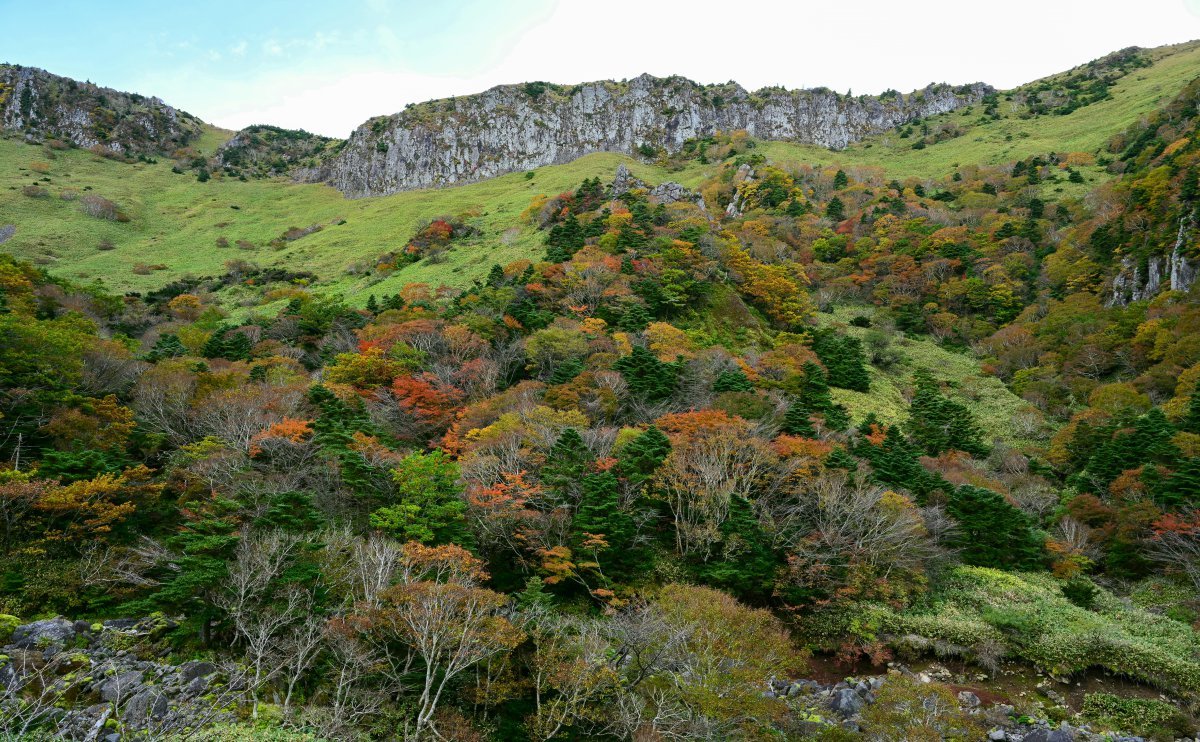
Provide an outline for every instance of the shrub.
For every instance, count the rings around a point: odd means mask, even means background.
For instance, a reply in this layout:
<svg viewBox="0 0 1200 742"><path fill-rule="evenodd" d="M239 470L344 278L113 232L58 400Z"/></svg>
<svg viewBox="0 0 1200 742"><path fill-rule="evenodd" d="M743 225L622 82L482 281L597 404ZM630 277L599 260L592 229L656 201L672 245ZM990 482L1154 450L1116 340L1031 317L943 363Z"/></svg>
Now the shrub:
<svg viewBox="0 0 1200 742"><path fill-rule="evenodd" d="M1147 736L1155 740L1171 740L1182 737L1191 737L1196 730L1181 711L1169 703L1155 699L1123 698L1107 693L1090 693L1085 695L1081 714L1097 725L1110 728L1115 731Z"/></svg>
<svg viewBox="0 0 1200 742"><path fill-rule="evenodd" d="M81 202L81 208L84 213L95 218L113 221L128 222L129 218L121 211L115 203L96 194L89 194L82 197Z"/></svg>
<svg viewBox="0 0 1200 742"><path fill-rule="evenodd" d="M949 687L938 683L922 683L914 678L903 676L890 676L880 689L875 702L862 712L862 730L869 739L937 740L950 739L985 739L987 730L982 721L960 708L953 692Z"/></svg>
<svg viewBox="0 0 1200 742"><path fill-rule="evenodd" d="M97 244L97 249L101 251L110 251L115 249L115 244L111 240L105 239L101 239L98 245Z"/></svg>
<svg viewBox="0 0 1200 742"><path fill-rule="evenodd" d="M31 198L44 198L48 197L49 193L46 189L35 185L27 185L22 188L22 194Z"/></svg>
<svg viewBox="0 0 1200 742"><path fill-rule="evenodd" d="M983 650L999 645L1010 655L1026 660L1053 675L1069 675L1096 666L1171 691L1193 694L1200 692L1200 663L1195 658L1200 647L1200 637L1187 625L1127 604L1101 588L1096 588L1093 611L1072 604L1063 594L1061 581L1045 573L1008 573L993 569L961 566L951 571L923 604L903 611L879 605L861 605L856 613L831 624L824 632L867 626L888 642L921 648L938 647L945 651L979 658Z"/></svg>

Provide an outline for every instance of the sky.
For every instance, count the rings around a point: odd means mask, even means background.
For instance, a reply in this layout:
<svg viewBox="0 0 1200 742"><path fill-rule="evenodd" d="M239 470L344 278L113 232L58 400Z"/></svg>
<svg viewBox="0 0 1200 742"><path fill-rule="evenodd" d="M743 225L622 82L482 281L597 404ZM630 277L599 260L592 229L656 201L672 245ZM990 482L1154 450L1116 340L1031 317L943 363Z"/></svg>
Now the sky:
<svg viewBox="0 0 1200 742"><path fill-rule="evenodd" d="M1004 89L1064 70L1128 45L1148 47L1200 38L1200 0L923 0L917 4L878 0L719 0L327 0L323 2L260 0L177 2L170 0L0 0L0 16L9 30L0 42L0 61L39 67L61 75L158 98L229 130L263 122L342 138L371 116L398 112L407 103L478 92L498 84L540 80L561 83L678 74L703 83L739 82L750 91L764 86L823 87L860 94L895 89L907 92L933 82L964 83L981 81Z"/></svg>

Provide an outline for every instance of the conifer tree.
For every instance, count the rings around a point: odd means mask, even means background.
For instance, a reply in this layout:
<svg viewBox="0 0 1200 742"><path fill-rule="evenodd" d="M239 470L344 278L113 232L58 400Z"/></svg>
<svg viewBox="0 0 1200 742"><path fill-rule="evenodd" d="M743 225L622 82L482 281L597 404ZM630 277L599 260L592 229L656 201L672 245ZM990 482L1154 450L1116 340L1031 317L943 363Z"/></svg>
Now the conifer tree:
<svg viewBox="0 0 1200 742"><path fill-rule="evenodd" d="M594 458L592 453L577 430L571 426L562 432L547 456L546 462L541 471L541 483L554 492L561 504L574 504L578 500L580 482Z"/></svg>
<svg viewBox="0 0 1200 742"><path fill-rule="evenodd" d="M833 188L836 190L840 190L848 186L849 180L847 174L840 168L835 174L833 181Z"/></svg>
<svg viewBox="0 0 1200 742"><path fill-rule="evenodd" d="M1200 383L1190 396L1187 410L1179 425L1179 430L1185 432L1196 434L1200 434Z"/></svg>
<svg viewBox="0 0 1200 742"><path fill-rule="evenodd" d="M976 456L986 455L988 451L981 438L982 432L968 409L944 396L932 376L923 369L914 374L916 389L910 408L907 429L914 443L927 455L934 456L948 450L957 450Z"/></svg>
<svg viewBox="0 0 1200 742"><path fill-rule="evenodd" d="M1040 566L1043 558L1042 542L1027 515L1012 505L1001 495L991 490L964 484L953 491L946 505L946 512L958 522L959 526L951 541L965 562L971 565L1013 570L1034 569Z"/></svg>
<svg viewBox="0 0 1200 742"><path fill-rule="evenodd" d="M1162 506L1169 509L1192 509L1200 507L1200 457L1194 457L1186 460L1173 472L1159 482L1157 486L1152 488L1155 500Z"/></svg>
<svg viewBox="0 0 1200 742"><path fill-rule="evenodd" d="M719 527L721 539L716 552L695 566L696 575L703 582L729 591L741 597L760 598L770 595L779 562L769 546L770 540L755 515L751 504L743 497L735 495L730 499L728 516Z"/></svg>
<svg viewBox="0 0 1200 742"><path fill-rule="evenodd" d="M754 390L754 385L744 373L740 370L733 370L729 371L724 371L719 374L713 384L713 391L718 393L725 392L750 392Z"/></svg>
<svg viewBox="0 0 1200 742"><path fill-rule="evenodd" d="M632 517L620 507L618 480L611 470L585 474L580 483L580 498L572 522L573 537L577 545L582 545L595 536L602 536L608 546L602 549L602 567L608 572L634 562L633 546L636 533L636 526ZM609 577L618 577L615 572Z"/></svg>
<svg viewBox="0 0 1200 742"><path fill-rule="evenodd" d="M860 339L847 335L839 335L830 329L819 329L812 332L812 348L819 358L827 373L827 383L831 386L865 392L869 391L870 377L866 365L866 358Z"/></svg>
<svg viewBox="0 0 1200 742"><path fill-rule="evenodd" d="M807 405L798 400L793 402L789 405L782 422L782 431L790 435L812 438L817 435L810 419L811 412Z"/></svg>
<svg viewBox="0 0 1200 742"><path fill-rule="evenodd" d="M628 443L620 450L616 471L619 476L624 477L633 488L639 487L652 476L671 452L671 444L666 435L655 426L651 426Z"/></svg>
<svg viewBox="0 0 1200 742"><path fill-rule="evenodd" d="M653 318L643 304L632 304L622 313L618 322L619 329L626 332L640 332L646 328Z"/></svg>
<svg viewBox="0 0 1200 742"><path fill-rule="evenodd" d="M835 222L842 222L845 218L845 206L840 198L835 196L828 201L825 211L825 216Z"/></svg>
<svg viewBox="0 0 1200 742"><path fill-rule="evenodd" d="M648 402L657 402L668 398L674 394L683 365L678 362L668 363L660 361L651 351L642 346L634 346L630 354L617 360L612 368L621 372L632 393Z"/></svg>
<svg viewBox="0 0 1200 742"><path fill-rule="evenodd" d="M444 451L435 450L427 454L419 452L411 453L399 462L393 471L393 478L396 484L397 502L375 510L370 517L371 525L382 530L403 541L415 541L431 544L455 544L468 547L473 541L465 519L466 504L462 497L458 466Z"/></svg>

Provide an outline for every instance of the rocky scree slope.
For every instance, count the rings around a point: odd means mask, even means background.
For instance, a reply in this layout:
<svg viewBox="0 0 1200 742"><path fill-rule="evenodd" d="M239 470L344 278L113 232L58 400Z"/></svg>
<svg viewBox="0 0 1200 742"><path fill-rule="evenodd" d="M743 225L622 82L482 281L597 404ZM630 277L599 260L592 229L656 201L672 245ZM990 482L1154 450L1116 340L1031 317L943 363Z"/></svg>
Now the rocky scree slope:
<svg viewBox="0 0 1200 742"><path fill-rule="evenodd" d="M644 145L676 152L686 140L707 136L719 130L745 130L753 137L810 143L835 149L914 120L975 104L994 89L981 83L965 86L933 85L906 95L891 92L878 96L845 96L826 89L796 90L769 88L750 93L735 83L706 87L680 77L659 78L643 75L627 82L600 81L568 87L539 83L499 86L480 94L411 106L399 114L371 119L357 129L335 155L328 156L319 167L297 171L300 180L327 182L351 197L382 195L406 190L473 182L512 172L567 162L598 151L629 152Z"/></svg>
<svg viewBox="0 0 1200 742"><path fill-rule="evenodd" d="M190 114L173 108L157 98L122 92L51 74L41 69L11 65L0 65L0 128L20 133L32 141L56 139L83 148L102 147L120 155L170 153L190 143L202 133L203 122Z"/></svg>

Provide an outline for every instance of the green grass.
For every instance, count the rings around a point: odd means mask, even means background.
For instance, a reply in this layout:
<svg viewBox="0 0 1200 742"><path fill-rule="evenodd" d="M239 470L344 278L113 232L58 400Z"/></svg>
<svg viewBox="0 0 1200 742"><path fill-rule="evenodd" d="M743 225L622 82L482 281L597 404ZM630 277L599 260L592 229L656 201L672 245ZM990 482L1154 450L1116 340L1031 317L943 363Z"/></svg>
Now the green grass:
<svg viewBox="0 0 1200 742"><path fill-rule="evenodd" d="M1200 636L1187 624L1135 607L1103 589L1098 589L1091 610L1073 604L1062 594L1062 583L1047 573L1009 573L987 568L960 566L945 574L925 604L899 611L881 605L866 607L870 624L897 644L923 650L934 649L970 657L990 646L1004 646L1006 657L1027 660L1044 671L1057 676L1071 675L1096 666L1194 699L1200 691Z"/></svg>
<svg viewBox="0 0 1200 742"><path fill-rule="evenodd" d="M369 294L391 293L409 281L463 288L494 265L542 255L541 235L516 219L534 196L573 189L585 178L598 176L607 181L621 162L650 184L672 179L694 188L717 168L692 162L676 173L614 153L592 154L568 164L539 168L531 180L521 172L470 185L349 201L325 185L292 183L282 179L242 182L217 176L201 184L190 174L172 174L169 162L126 165L77 150L56 152L10 139L0 139L0 223L15 223L18 232L0 248L44 266L53 273L82 282L100 281L110 291L147 291L184 275L219 275L226 260L244 259L263 267L279 266L318 274L320 291L341 293L352 303L363 303ZM889 177L942 177L965 163L993 164L1052 151L1098 151L1110 137L1146 112L1166 102L1200 71L1200 42L1152 50L1155 66L1133 71L1113 88L1111 99L1078 110L1068 116L1045 116L1025 121L1006 109L1002 120L977 123L982 109L951 113L967 131L963 136L916 151L893 133L873 137L840 152L786 142L761 142L758 150L776 162L878 167ZM479 236L452 248L443 263L422 261L389 275L349 275L351 265L370 266L383 253L400 249L424 220L475 210ZM132 219L127 223L103 222L81 214L78 202L60 199L64 189L96 193L117 203ZM1078 196L1108 176L1100 167L1084 168L1087 184L1051 183L1042 186L1047 195ZM276 250L267 245L289 228L323 224L326 228ZM208 126L196 144L196 150L210 154L231 133ZM51 197L36 199L22 195L22 185L44 185ZM232 292L223 303L254 303L250 292ZM216 246L222 236L233 246L240 239L256 246L249 250ZM165 266L144 276L132 273L136 264ZM28 170L32 162L48 162L51 171L45 175ZM108 252L96 249L103 239L116 246Z"/></svg>
<svg viewBox="0 0 1200 742"><path fill-rule="evenodd" d="M870 391L865 393L842 389L831 389L834 401L845 405L856 424L872 411L882 422L890 424L904 423L907 418L908 400L905 394L910 390L913 371L925 368L937 379L946 384L948 396L971 409L989 441L1000 439L1022 450L1030 450L1038 445L1039 441L1028 437L1014 421L1018 414L1029 408L1028 404L1009 390L999 379L982 373L977 359L968 353L947 349L928 339L914 339L895 332L891 344L900 354L901 362L884 371L872 366ZM851 319L858 316L873 316L873 307L847 305L835 308L832 312L818 314L818 323L823 326L837 325L841 332L863 339L871 330L848 325Z"/></svg>
<svg viewBox="0 0 1200 742"><path fill-rule="evenodd" d="M53 273L82 282L100 281L111 291L147 291L183 275L218 275L227 260L244 259L265 267L278 266L317 273L321 290L342 293L351 301L362 302L371 293L388 293L411 281L460 287L485 274L493 264L541 256L543 237L517 219L535 195L573 190L583 179L596 176L608 181L622 161L637 175L654 184L669 178L663 170L615 153L593 154L568 164L541 168L528 180L523 172L456 188L415 191L377 198L348 200L333 188L318 184L297 184L278 179L244 182L216 177L202 184L193 175L173 173L169 162L125 164L102 159L82 150L55 151L0 138L0 223L16 224L16 235L0 248L44 266ZM422 222L440 215L453 215L474 209L481 235L451 248L444 263L420 262L386 276L348 276L346 268L356 263L372 265L379 255L402 248ZM128 223L102 221L81 213L79 202L61 199L63 190L98 194L115 202L131 217ZM276 250L266 244L292 226L303 227L324 224L326 228ZM22 194L22 186L36 183L49 190L49 198L31 198ZM145 276L132 273L138 263L166 266ZM47 175L28 170L32 162L49 163ZM249 251L234 246L239 239L256 245ZM97 249L103 239L116 245L111 251ZM220 236L232 246L217 247Z"/></svg>

